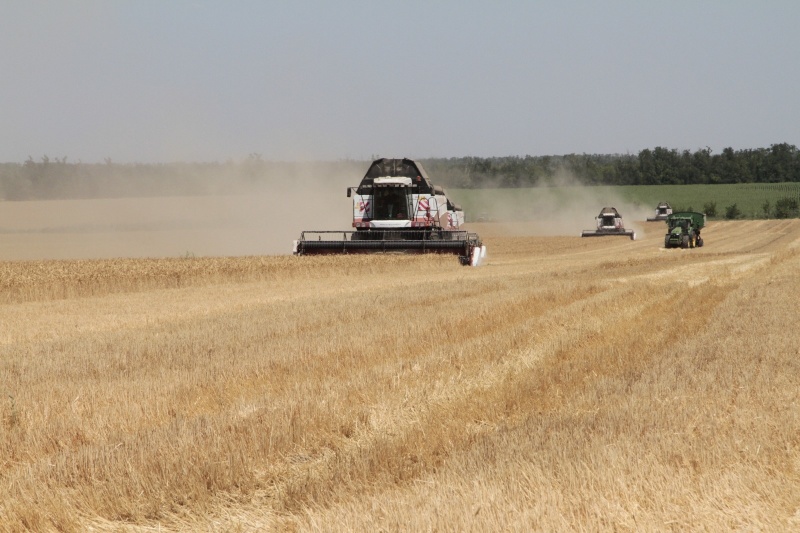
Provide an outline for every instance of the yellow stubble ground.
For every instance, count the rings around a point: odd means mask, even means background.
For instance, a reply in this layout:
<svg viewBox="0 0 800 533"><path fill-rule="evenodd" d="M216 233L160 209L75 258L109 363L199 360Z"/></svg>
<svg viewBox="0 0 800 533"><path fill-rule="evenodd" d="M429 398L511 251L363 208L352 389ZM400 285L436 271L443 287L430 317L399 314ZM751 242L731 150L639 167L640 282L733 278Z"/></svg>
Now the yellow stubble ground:
<svg viewBox="0 0 800 533"><path fill-rule="evenodd" d="M704 232L705 248L664 251L662 224L648 224L637 242L625 238L533 237L497 224L474 225L490 248L486 266L465 269L451 256L259 257L6 262L0 264L0 520L8 530L390 530L689 530L722 529L791 530L800 527L800 337L796 333L800 221L713 222Z"/></svg>

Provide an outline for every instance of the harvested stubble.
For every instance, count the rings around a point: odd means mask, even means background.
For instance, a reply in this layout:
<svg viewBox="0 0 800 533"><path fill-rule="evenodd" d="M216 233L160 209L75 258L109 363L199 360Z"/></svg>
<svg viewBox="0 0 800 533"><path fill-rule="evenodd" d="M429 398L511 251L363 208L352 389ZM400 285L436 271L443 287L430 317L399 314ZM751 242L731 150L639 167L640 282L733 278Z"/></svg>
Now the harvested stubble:
<svg viewBox="0 0 800 533"><path fill-rule="evenodd" d="M111 294L138 292L161 289L196 287L226 283L241 283L277 280L282 281L315 278L329 273L329 267L320 271L313 261L302 261L292 256L221 257L142 259L133 259L33 261L0 261L0 304L103 296ZM353 271L352 275L377 274L394 264L391 260L387 264L365 265L363 260L358 263L367 270ZM347 275L347 270L343 269L343 274Z"/></svg>
<svg viewBox="0 0 800 533"><path fill-rule="evenodd" d="M487 266L471 270L443 257L362 257L195 259L114 263L64 262L48 267L64 274L57 283L42 275L29 292L17 291L1 308L0 383L3 395L0 446L0 521L11 529L160 528L168 530L367 530L794 529L800 519L800 417L798 409L800 339L793 334L798 288L800 221L710 224L705 249L660 250L660 231L638 241L492 236L490 226L481 229L492 252ZM19 263L2 266L12 279ZM123 266L115 286L111 265ZM176 271L186 284L169 284Z"/></svg>

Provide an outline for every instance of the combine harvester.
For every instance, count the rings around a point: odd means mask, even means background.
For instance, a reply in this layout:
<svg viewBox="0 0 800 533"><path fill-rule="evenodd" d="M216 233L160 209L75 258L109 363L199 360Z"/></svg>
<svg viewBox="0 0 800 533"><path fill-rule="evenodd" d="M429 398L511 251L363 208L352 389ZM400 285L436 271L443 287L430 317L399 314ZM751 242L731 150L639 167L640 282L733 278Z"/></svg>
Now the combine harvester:
<svg viewBox="0 0 800 533"><path fill-rule="evenodd" d="M669 248L679 247L682 248L690 248L701 247L705 244L700 234L700 230L705 226L706 218L705 214L696 212L677 212L670 215L667 219L668 230L665 236L664 247Z"/></svg>
<svg viewBox="0 0 800 533"><path fill-rule="evenodd" d="M655 216L647 219L648 222L657 221L662 221L666 220L673 212L673 210L668 202L662 202L658 204L655 210Z"/></svg>
<svg viewBox="0 0 800 533"><path fill-rule="evenodd" d="M441 187L432 185L421 164L410 159L391 159L384 158L373 161L358 187L349 187L346 194L353 199L353 231L303 231L299 240L294 241L293 254L300 255L386 253L403 253L418 254L433 253L458 255L463 265L478 266L486 254L486 248L477 234L463 230L464 214L460 206L451 202Z"/></svg>
<svg viewBox="0 0 800 533"><path fill-rule="evenodd" d="M581 237L618 236L629 236L631 240L636 240L636 235L635 231L625 229L622 217L615 207L604 207L596 218L597 230L586 230L582 231Z"/></svg>

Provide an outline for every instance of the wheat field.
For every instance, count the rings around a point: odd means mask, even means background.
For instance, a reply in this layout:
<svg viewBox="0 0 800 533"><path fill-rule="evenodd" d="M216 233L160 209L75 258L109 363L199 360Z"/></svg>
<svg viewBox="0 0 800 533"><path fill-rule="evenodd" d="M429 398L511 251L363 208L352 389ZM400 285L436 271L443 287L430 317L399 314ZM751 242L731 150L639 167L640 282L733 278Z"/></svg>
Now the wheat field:
<svg viewBox="0 0 800 533"><path fill-rule="evenodd" d="M800 531L800 336L797 332L800 259L800 220L711 222L704 231L705 248L663 250L663 223L642 224L639 239L530 236L521 225L473 224L490 249L486 266L468 269L449 256L302 257L268 256L0 261L0 531Z"/></svg>

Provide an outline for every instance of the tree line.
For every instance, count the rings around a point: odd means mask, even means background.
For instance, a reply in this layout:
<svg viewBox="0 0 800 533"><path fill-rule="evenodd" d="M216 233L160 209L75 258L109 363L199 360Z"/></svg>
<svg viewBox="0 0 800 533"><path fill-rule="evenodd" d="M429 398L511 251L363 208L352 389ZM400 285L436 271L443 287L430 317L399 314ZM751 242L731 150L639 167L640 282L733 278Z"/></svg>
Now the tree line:
<svg viewBox="0 0 800 533"><path fill-rule="evenodd" d="M797 146L781 142L766 148L738 150L727 148L715 155L709 147L694 151L670 149L662 147L641 150L638 154L612 154L608 155L570 154L559 156L492 157L488 158L469 157L424 160L425 166L431 176L448 186L461 188L509 187L568 184L601 185L656 185L800 182L800 159Z"/></svg>
<svg viewBox="0 0 800 533"><path fill-rule="evenodd" d="M434 182L450 188L506 188L569 184L600 185L655 185L800 182L800 159L797 146L781 142L766 148L735 150L729 147L715 155L710 148L682 151L660 147L645 149L636 154L580 154L529 156L428 158L421 161ZM195 195L245 192L254 185L270 186L275 183L300 179L308 172L297 172L298 163L266 161L258 154L252 154L243 160L214 163L118 164L108 159L101 163L68 162L67 157L50 159L47 155L36 161L31 156L24 163L0 163L0 199L14 200L178 195ZM352 174L354 186L369 166L367 161L312 162L314 176Z"/></svg>

